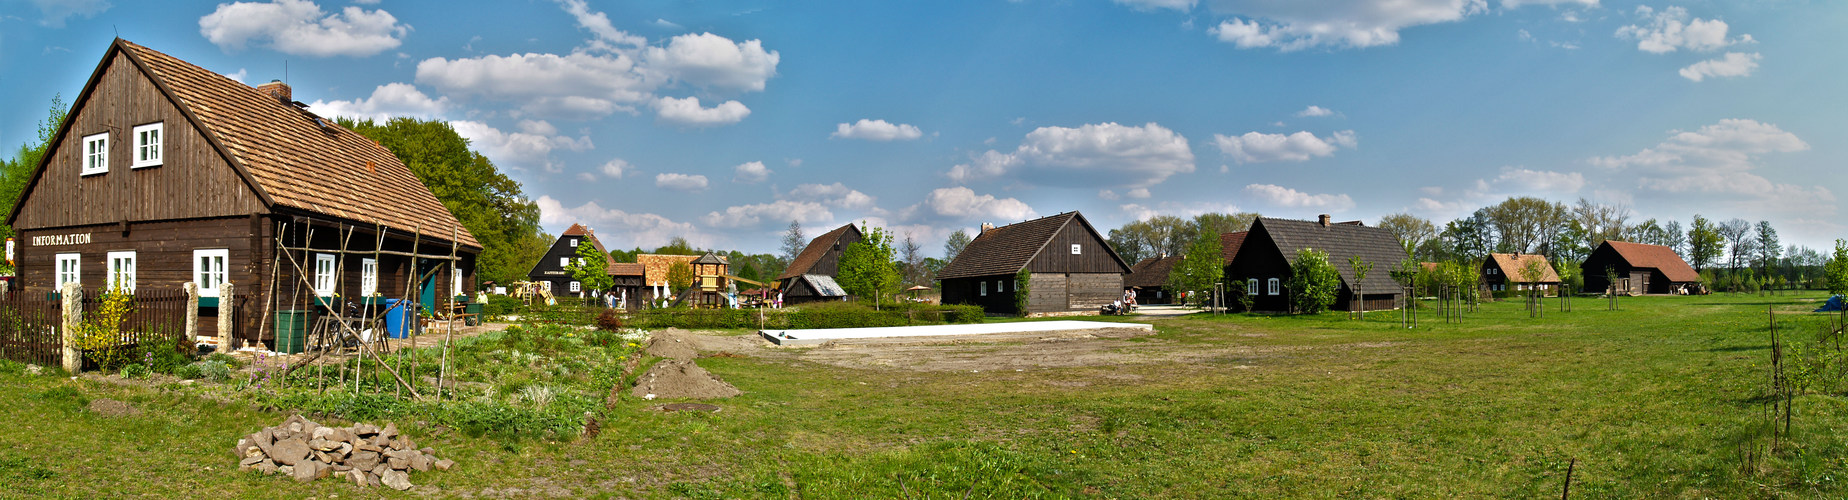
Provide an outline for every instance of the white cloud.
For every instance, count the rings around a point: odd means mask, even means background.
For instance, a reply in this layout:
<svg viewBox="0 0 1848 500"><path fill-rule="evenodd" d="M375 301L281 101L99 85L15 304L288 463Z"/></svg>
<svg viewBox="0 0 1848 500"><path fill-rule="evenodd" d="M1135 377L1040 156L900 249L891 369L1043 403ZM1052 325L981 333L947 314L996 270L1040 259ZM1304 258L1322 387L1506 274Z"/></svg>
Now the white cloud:
<svg viewBox="0 0 1848 500"><path fill-rule="evenodd" d="M1188 218L1207 213L1236 213L1241 211L1239 207L1233 204L1213 202L1182 202L1164 201L1153 207L1135 203L1122 204L1118 207L1123 213L1127 214L1134 220L1145 220L1158 215L1171 215Z"/></svg>
<svg viewBox="0 0 1848 500"><path fill-rule="evenodd" d="M773 202L729 207L722 211L709 212L703 219L704 224L714 227L735 228L767 224L780 225L793 220L803 224L821 223L834 220L834 216L827 208L818 203L806 201L778 200Z"/></svg>
<svg viewBox="0 0 1848 500"><path fill-rule="evenodd" d="M1293 134L1267 134L1253 131L1239 136L1230 136L1215 134L1215 145L1225 154L1242 163L1257 163L1279 161L1301 162L1316 157L1325 157L1333 155L1337 149L1344 147L1350 149L1357 147L1357 138L1352 130L1337 131L1326 138L1318 137L1306 131L1300 131Z"/></svg>
<svg viewBox="0 0 1848 500"><path fill-rule="evenodd" d="M376 87L370 96L362 99L326 101L317 100L309 105L310 111L323 116L338 116L359 119L370 119L381 122L393 117L409 117L428 119L441 116L447 107L447 98L432 99L412 85L403 83L390 83Z"/></svg>
<svg viewBox="0 0 1848 500"><path fill-rule="evenodd" d="M621 48L639 48L647 43L646 38L629 34L615 28L604 13L591 11L584 0L560 0L560 5L577 20L580 27L589 32L595 37L590 46L592 50L612 51Z"/></svg>
<svg viewBox="0 0 1848 500"><path fill-rule="evenodd" d="M222 75L239 83L246 83L245 81L248 76L247 68L240 68L237 72L224 74Z"/></svg>
<svg viewBox="0 0 1848 500"><path fill-rule="evenodd" d="M742 91L763 91L767 80L775 75L781 57L777 51L766 51L759 40L738 42L710 33L680 35L671 38L665 47L648 47L640 56L650 70L659 71L673 79L703 88Z"/></svg>
<svg viewBox="0 0 1848 500"><path fill-rule="evenodd" d="M1521 7L1527 5L1538 5L1555 6L1567 4L1572 4L1581 5L1587 7L1597 7L1599 4L1599 0L1502 0L1501 5L1505 8L1511 9Z"/></svg>
<svg viewBox="0 0 1848 500"><path fill-rule="evenodd" d="M1125 196L1132 199L1148 199L1151 195L1150 191L1146 188L1137 188L1129 190L1125 194Z"/></svg>
<svg viewBox="0 0 1848 500"><path fill-rule="evenodd" d="M875 209L875 198L859 191L850 188L842 183L837 182L832 184L802 184L782 195L778 198L822 203L834 207L855 210L868 210Z"/></svg>
<svg viewBox="0 0 1848 500"><path fill-rule="evenodd" d="M1360 48L1397 44L1402 29L1423 25L1459 21L1471 15L1487 11L1486 0L1336 0L1316 2L1249 0L1219 0L1208 3L1212 11L1232 17L1207 30L1209 34L1243 49L1274 47L1286 52L1316 47L1339 47Z"/></svg>
<svg viewBox="0 0 1848 500"><path fill-rule="evenodd" d="M1115 3L1122 5L1128 6L1140 11L1151 11L1161 9L1169 9L1182 12L1189 12L1194 6L1197 0L1111 0Z"/></svg>
<svg viewBox="0 0 1848 500"><path fill-rule="evenodd" d="M709 183L707 178L703 175L692 175L676 173L662 173L656 175L655 182L658 187L690 192L702 191L708 188Z"/></svg>
<svg viewBox="0 0 1848 500"><path fill-rule="evenodd" d="M1025 203L1013 198L998 198L992 195L978 194L966 187L936 188L918 205L909 208L904 211L914 217L932 217L959 220L980 220L999 224L1008 221L1016 221L1038 218L1038 213Z"/></svg>
<svg viewBox="0 0 1848 500"><path fill-rule="evenodd" d="M1725 22L1717 19L1711 20L1690 17L1686 9L1681 7L1669 7L1659 12L1645 5L1637 8L1636 13L1646 21L1643 25L1627 25L1617 30L1616 37L1637 40L1639 50L1652 53L1667 53L1682 49L1694 51L1711 51L1737 43L1752 43L1751 35L1742 35L1739 39L1729 40L1727 36L1729 27Z"/></svg>
<svg viewBox="0 0 1848 500"><path fill-rule="evenodd" d="M1028 133L1016 150L1010 153L990 150L975 156L970 163L954 166L947 175L958 182L1009 175L1037 184L1073 187L1106 187L1145 188L1162 182L1172 175L1195 171L1194 156L1185 137L1153 122L1138 127L1113 123L1087 124L1076 128L1042 127Z"/></svg>
<svg viewBox="0 0 1848 500"><path fill-rule="evenodd" d="M1296 113L1295 115L1299 117L1327 117L1335 114L1332 110L1315 105L1311 105L1303 110Z"/></svg>
<svg viewBox="0 0 1848 500"><path fill-rule="evenodd" d="M1697 193L1713 195L1715 200L1724 199L1795 211L1810 210L1819 205L1832 205L1836 198L1827 188L1811 185L1780 184L1753 173L1760 166L1761 156L1772 153L1787 153L1809 150L1809 145L1797 136L1774 125L1747 119L1725 119L1694 131L1671 131L1667 140L1631 155L1591 158L1591 164L1618 170L1635 179L1640 189L1668 193Z"/></svg>
<svg viewBox="0 0 1848 500"><path fill-rule="evenodd" d="M41 25L52 28L63 28L70 17L77 17L90 18L111 8L112 4L106 0L32 0L32 2L42 13Z"/></svg>
<svg viewBox="0 0 1848 500"><path fill-rule="evenodd" d="M877 141L914 140L923 136L922 131L918 127L907 124L893 124L882 119L878 120L861 119L854 124L840 123L830 137Z"/></svg>
<svg viewBox="0 0 1848 500"><path fill-rule="evenodd" d="M264 44L280 52L295 55L315 57L346 56L369 56L398 47L412 27L398 22L393 15L382 9L368 11L356 6L349 6L335 14L325 14L320 7L310 0L274 0L270 2L239 2L219 4L215 10L199 19L200 33L223 50L243 50L252 42Z"/></svg>
<svg viewBox="0 0 1848 500"><path fill-rule="evenodd" d="M760 183L768 179L768 177L773 171L769 169L760 161L753 161L737 165L734 169L734 175L733 182L742 183Z"/></svg>
<svg viewBox="0 0 1848 500"><path fill-rule="evenodd" d="M600 170L604 175L614 179L619 179L628 172L632 171L634 167L628 161L618 158L610 160L600 167Z"/></svg>
<svg viewBox="0 0 1848 500"><path fill-rule="evenodd" d="M506 132L481 122L457 120L449 122L459 135L470 141L470 145L497 164L517 168L539 167L551 172L560 171L560 166L551 161L550 154L555 150L583 151L591 149L594 145L588 136L575 138L528 132L532 130L549 130L555 133L556 129L543 122L525 121L520 124L521 132Z"/></svg>
<svg viewBox="0 0 1848 500"><path fill-rule="evenodd" d="M715 236L701 232L691 223L673 221L666 217L650 213L631 213L616 209L606 209L591 201L577 207L564 207L561 202L548 196L543 195L535 201L540 211L540 221L543 226L562 227L575 223L582 223L598 229L599 239L611 247L626 247L631 246L649 248L663 246L676 237L684 238L693 246L708 247L718 242Z"/></svg>
<svg viewBox="0 0 1848 500"><path fill-rule="evenodd" d="M1098 195L1101 199L1114 201L1122 198L1119 194L1112 190L1108 189L1104 189L1099 191Z"/></svg>
<svg viewBox="0 0 1848 500"><path fill-rule="evenodd" d="M1498 188L1506 190L1510 189L1527 192L1576 193L1587 184L1582 172L1565 172L1543 171L1514 167L1503 167L1499 176L1491 182Z"/></svg>
<svg viewBox="0 0 1848 500"><path fill-rule="evenodd" d="M1695 82L1699 82L1710 77L1739 77L1750 76L1759 66L1758 61L1763 57L1758 53L1747 54L1736 52L1728 52L1722 57L1698 62L1678 71L1681 76Z"/></svg>
<svg viewBox="0 0 1848 500"><path fill-rule="evenodd" d="M1287 208L1308 208L1340 212L1352 209L1355 205L1351 198L1344 194L1311 194L1276 185L1264 184L1251 184L1245 187L1245 192L1251 196L1275 206Z"/></svg>
<svg viewBox="0 0 1848 500"><path fill-rule="evenodd" d="M751 111L743 104L735 100L723 102L711 108L701 107L698 97L687 97L683 99L668 97L661 97L655 103L658 118L663 121L686 126L703 127L736 124L749 115Z"/></svg>

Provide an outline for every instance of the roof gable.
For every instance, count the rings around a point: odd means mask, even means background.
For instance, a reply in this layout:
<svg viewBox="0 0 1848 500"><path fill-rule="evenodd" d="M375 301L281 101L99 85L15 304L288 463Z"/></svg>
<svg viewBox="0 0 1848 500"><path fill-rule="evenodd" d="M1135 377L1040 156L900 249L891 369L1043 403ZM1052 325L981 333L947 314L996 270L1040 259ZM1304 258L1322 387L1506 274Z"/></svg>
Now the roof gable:
<svg viewBox="0 0 1848 500"><path fill-rule="evenodd" d="M1354 271L1348 262L1350 257L1357 256L1373 265L1362 284L1366 290L1395 290L1400 286L1392 280L1388 271L1410 257L1395 236L1389 231L1356 223L1335 223L1325 226L1317 222L1259 217L1254 223L1253 234L1267 234L1288 264L1294 264L1298 251L1306 247L1325 252L1344 283L1351 285L1356 282ZM1263 232L1257 231L1258 226L1262 226Z"/></svg>
<svg viewBox="0 0 1848 500"><path fill-rule="evenodd" d="M1535 254L1520 254L1492 253L1486 260L1501 270L1507 281L1517 283L1529 283L1522 272L1530 262L1538 262L1542 270L1542 274L1536 282L1541 283L1559 283L1561 279L1544 255Z"/></svg>
<svg viewBox="0 0 1848 500"><path fill-rule="evenodd" d="M1040 254L1047 244L1074 220L1105 248L1123 273L1130 272L1130 266L1109 246L1107 241L1079 213L1074 211L1013 224L987 230L971 241L957 257L938 273L938 279L1014 274L1022 270Z"/></svg>
<svg viewBox="0 0 1848 500"><path fill-rule="evenodd" d="M860 232L854 224L849 223L812 239L806 247L799 253L775 280L784 280L807 274L819 263L828 252L832 251L835 243L842 240L843 236L851 233L859 236Z"/></svg>

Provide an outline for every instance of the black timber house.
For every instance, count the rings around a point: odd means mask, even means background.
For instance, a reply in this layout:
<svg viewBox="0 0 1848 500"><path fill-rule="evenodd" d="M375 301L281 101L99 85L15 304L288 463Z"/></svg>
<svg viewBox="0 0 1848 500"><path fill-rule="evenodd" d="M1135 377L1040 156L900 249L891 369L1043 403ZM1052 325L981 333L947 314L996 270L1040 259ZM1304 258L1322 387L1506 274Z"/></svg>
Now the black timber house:
<svg viewBox="0 0 1848 500"><path fill-rule="evenodd" d="M846 294L834 280L839 274L839 259L849 245L862 241L863 234L855 225L850 223L816 237L798 254L777 278L777 288L783 295L784 302L791 305L809 302L843 300Z"/></svg>
<svg viewBox="0 0 1848 500"><path fill-rule="evenodd" d="M1096 314L1099 308L1122 298L1124 277L1131 269L1093 226L1077 212L1068 212L996 228L987 227L936 275L942 286L942 303L981 305L988 313L1033 315ZM1015 294L1024 286L1027 291L1026 311L1019 310ZM1029 274L1026 281L1017 280L1022 270Z"/></svg>
<svg viewBox="0 0 1848 500"><path fill-rule="evenodd" d="M534 265L527 275L530 280L539 284L555 296L586 297L602 290L589 290L574 278L571 268L574 264L582 264L578 253L580 245L591 245L605 260L606 273L616 270L617 264L611 255L597 238L592 230L580 224L573 224L556 239L554 243ZM636 278L634 286L639 287L639 277Z"/></svg>
<svg viewBox="0 0 1848 500"><path fill-rule="evenodd" d="M146 47L117 38L108 48L28 179L8 221L20 234L16 257L20 290L46 294L74 282L93 294L108 286L132 290L180 288L186 281L199 284L202 317L214 317L222 301L235 301L234 343L245 344L275 335L265 311L313 310L315 298L376 296L413 299L428 309L447 307L452 296L471 292L479 244L413 172L382 146L307 110L280 81L252 87ZM215 320L200 319L200 336L216 336ZM220 297L221 284L233 284L234 297Z"/></svg>
<svg viewBox="0 0 1848 500"><path fill-rule="evenodd" d="M1363 293L1361 305L1366 311L1396 309L1404 294L1401 286L1390 278L1390 270L1409 257L1394 235L1385 229L1366 226L1357 221L1331 223L1328 215L1321 215L1318 221L1265 218L1257 219L1239 242L1235 256L1227 263L1225 280L1229 287L1242 282L1252 299L1253 311L1290 311L1288 283L1293 275L1291 268L1299 250L1309 248L1328 253L1328 262L1337 269L1341 281L1332 310L1350 310L1354 307L1353 295L1357 289ZM1348 259L1356 255L1373 265L1365 280L1357 280Z"/></svg>

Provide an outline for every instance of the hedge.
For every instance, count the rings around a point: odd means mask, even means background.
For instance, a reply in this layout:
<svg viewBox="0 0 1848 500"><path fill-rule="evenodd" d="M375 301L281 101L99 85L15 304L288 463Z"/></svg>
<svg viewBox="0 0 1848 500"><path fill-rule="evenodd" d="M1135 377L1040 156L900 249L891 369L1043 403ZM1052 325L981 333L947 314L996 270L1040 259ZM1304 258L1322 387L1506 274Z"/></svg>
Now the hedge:
<svg viewBox="0 0 1848 500"><path fill-rule="evenodd" d="M980 323L986 318L981 307L967 305L902 307L876 311L871 308L854 304L811 304L784 309L647 309L627 315L627 326L646 328L714 328L793 329L878 327L945 324L950 323Z"/></svg>

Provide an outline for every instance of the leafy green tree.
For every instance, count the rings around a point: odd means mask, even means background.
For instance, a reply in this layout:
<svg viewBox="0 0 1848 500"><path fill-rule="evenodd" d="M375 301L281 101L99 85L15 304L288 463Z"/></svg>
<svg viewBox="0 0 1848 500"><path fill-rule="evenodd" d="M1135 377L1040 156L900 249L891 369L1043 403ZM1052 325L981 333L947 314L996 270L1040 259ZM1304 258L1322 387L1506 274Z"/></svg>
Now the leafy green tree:
<svg viewBox="0 0 1848 500"><path fill-rule="evenodd" d="M972 240L968 233L962 229L958 229L948 235L945 245L945 256L942 260L946 263L953 261Z"/></svg>
<svg viewBox="0 0 1848 500"><path fill-rule="evenodd" d="M799 222L792 219L781 241L781 257L786 265L791 262L806 248L808 241Z"/></svg>
<svg viewBox="0 0 1848 500"><path fill-rule="evenodd" d="M872 299L876 309L883 298L898 291L902 276L896 258L892 235L879 227L867 227L862 240L849 245L840 257L838 282L847 293L860 297Z"/></svg>
<svg viewBox="0 0 1848 500"><path fill-rule="evenodd" d="M696 278L694 271L690 264L686 262L674 262L669 267L667 278L668 283L673 293L679 293L689 288L691 288Z"/></svg>
<svg viewBox="0 0 1848 500"><path fill-rule="evenodd" d="M1415 255L1420 246L1437 235L1437 228L1433 223L1426 219L1415 216L1408 213L1397 213L1382 217L1378 222L1378 227L1393 233L1409 255Z"/></svg>
<svg viewBox="0 0 1848 500"><path fill-rule="evenodd" d="M588 241L582 241L576 248L576 259L567 268L574 280L579 282L581 294L590 292L607 290L614 286L614 279L607 274L608 268L607 256Z"/></svg>
<svg viewBox="0 0 1848 500"><path fill-rule="evenodd" d="M1327 310L1335 301L1340 280L1337 269L1329 262L1327 253L1310 248L1305 248L1298 251L1295 261L1291 266L1292 274L1288 283L1289 291L1292 302L1300 313L1314 314Z"/></svg>
<svg viewBox="0 0 1848 500"><path fill-rule="evenodd" d="M1705 270L1716 261L1724 249L1724 241L1717 228L1711 221L1696 213L1688 231L1689 256L1696 270Z"/></svg>
<svg viewBox="0 0 1848 500"><path fill-rule="evenodd" d="M476 151L447 122L400 117L380 123L369 120L355 121L343 118L337 120L339 124L381 144L388 149L417 176L481 244L483 249L477 260L477 272L481 279L503 283L523 280L525 272L543 255L549 240L541 236L538 206L524 195L520 184L500 172L494 164Z"/></svg>
<svg viewBox="0 0 1848 500"><path fill-rule="evenodd" d="M1756 235L1759 265L1765 277L1769 278L1772 273L1772 267L1782 254L1782 249L1777 232L1768 220L1762 220L1756 224Z"/></svg>
<svg viewBox="0 0 1848 500"><path fill-rule="evenodd" d="M700 255L704 253L692 247L683 237L674 237L665 245L657 248L651 253L662 255Z"/></svg>
<svg viewBox="0 0 1848 500"><path fill-rule="evenodd" d="M1365 260L1358 255L1350 256L1348 263L1351 270L1356 276L1351 290L1356 311L1359 318L1364 319L1365 304L1362 283L1375 265Z"/></svg>
<svg viewBox="0 0 1848 500"><path fill-rule="evenodd" d="M1824 265L1824 275L1826 279L1828 291L1832 294L1848 294L1848 240L1837 239L1833 257Z"/></svg>
<svg viewBox="0 0 1848 500"><path fill-rule="evenodd" d="M0 162L0 205L0 220L10 216L16 202L23 193L25 186L34 170L42 159L51 141L67 116L68 106L60 97L55 94L50 104L47 118L39 123L37 141L22 143L13 157ZM0 239L16 237L16 233L10 225L0 225ZM0 261L0 273L11 274L13 270Z"/></svg>
<svg viewBox="0 0 1848 500"><path fill-rule="evenodd" d="M1221 241L1218 233L1203 232L1198 234L1181 259L1170 271L1168 287L1177 294L1184 291L1195 292L1211 290L1214 284L1220 282L1224 274L1224 266ZM1210 298L1209 294L1194 293L1189 296L1194 305L1202 305Z"/></svg>

